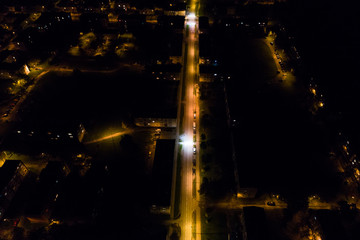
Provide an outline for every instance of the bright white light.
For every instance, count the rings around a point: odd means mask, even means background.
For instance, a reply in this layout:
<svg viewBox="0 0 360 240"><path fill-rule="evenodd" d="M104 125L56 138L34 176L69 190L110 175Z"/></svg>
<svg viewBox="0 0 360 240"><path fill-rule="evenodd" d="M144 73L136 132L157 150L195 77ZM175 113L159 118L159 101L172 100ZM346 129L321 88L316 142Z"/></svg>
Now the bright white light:
<svg viewBox="0 0 360 240"><path fill-rule="evenodd" d="M194 27L196 23L194 21L190 21L186 23L188 24L187 25L191 27Z"/></svg>
<svg viewBox="0 0 360 240"><path fill-rule="evenodd" d="M181 135L180 138L180 144L182 144L184 146L192 146L193 142L192 143L192 138L190 136L186 135Z"/></svg>
<svg viewBox="0 0 360 240"><path fill-rule="evenodd" d="M187 15L187 19L190 20L195 20L196 18L195 14L194 13L190 13Z"/></svg>

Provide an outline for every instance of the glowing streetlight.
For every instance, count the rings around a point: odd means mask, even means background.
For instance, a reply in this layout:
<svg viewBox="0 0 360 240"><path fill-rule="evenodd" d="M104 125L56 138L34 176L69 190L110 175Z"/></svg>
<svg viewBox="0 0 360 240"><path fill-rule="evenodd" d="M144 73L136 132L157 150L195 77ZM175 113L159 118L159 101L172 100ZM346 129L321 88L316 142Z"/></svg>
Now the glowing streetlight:
<svg viewBox="0 0 360 240"><path fill-rule="evenodd" d="M180 144L184 146L192 146L193 143L192 138L187 135L181 135L180 138Z"/></svg>
<svg viewBox="0 0 360 240"><path fill-rule="evenodd" d="M187 25L192 28L195 27L196 23L194 21L190 21L186 23L188 24Z"/></svg>
<svg viewBox="0 0 360 240"><path fill-rule="evenodd" d="M195 14L193 13L189 13L187 16L187 20L192 20L193 22L196 18Z"/></svg>
<svg viewBox="0 0 360 240"><path fill-rule="evenodd" d="M311 94L312 92L315 96L316 95L316 91L315 88L310 88Z"/></svg>

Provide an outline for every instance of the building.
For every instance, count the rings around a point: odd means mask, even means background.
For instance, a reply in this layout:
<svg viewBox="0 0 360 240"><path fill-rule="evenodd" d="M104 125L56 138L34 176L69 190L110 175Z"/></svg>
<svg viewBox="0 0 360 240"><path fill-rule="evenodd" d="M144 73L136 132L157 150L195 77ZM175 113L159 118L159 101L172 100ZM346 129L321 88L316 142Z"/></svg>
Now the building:
<svg viewBox="0 0 360 240"><path fill-rule="evenodd" d="M42 13L40 17L37 19L33 25L39 32L43 32L48 31L51 29L57 29L59 26L64 25L70 24L72 20L71 18L71 14L69 13L62 12L52 13L48 12L50 13Z"/></svg>
<svg viewBox="0 0 360 240"><path fill-rule="evenodd" d="M58 9L59 10L64 12L73 13L78 11L77 6L74 1L68 0L62 0L56 5Z"/></svg>
<svg viewBox="0 0 360 240"><path fill-rule="evenodd" d="M101 30L107 27L108 23L108 15L104 13L90 12L86 12L82 14L81 15L79 19L80 19L80 23L82 28L88 30L92 31L97 30Z"/></svg>
<svg viewBox="0 0 360 240"><path fill-rule="evenodd" d="M165 127L176 128L177 124L177 119L175 118L150 118L152 117L147 118L143 118L139 117L140 118L135 118L135 124L140 127L154 127L158 128L161 127Z"/></svg>
<svg viewBox="0 0 360 240"><path fill-rule="evenodd" d="M19 160L6 160L2 167L0 169L0 219L2 219L7 209L10 205L16 193L26 176L28 172L28 170L23 163Z"/></svg>
<svg viewBox="0 0 360 240"><path fill-rule="evenodd" d="M171 191L173 162L174 156L175 140L170 140L158 139L156 145L153 169L152 169L151 192L151 205L150 210L152 213L163 214L170 214Z"/></svg>
<svg viewBox="0 0 360 240"><path fill-rule="evenodd" d="M186 3L181 1L175 2L175 1L171 3L164 6L164 15L173 16L185 16L186 12Z"/></svg>
<svg viewBox="0 0 360 240"><path fill-rule="evenodd" d="M221 72L217 66L218 64L217 60L212 61L214 62L213 64L209 64L206 58L204 61L202 58L200 61L200 63L205 63L200 65L199 69L200 73L200 82L213 82L222 81L228 77L228 74L225 74Z"/></svg>
<svg viewBox="0 0 360 240"><path fill-rule="evenodd" d="M70 170L65 163L58 161L49 161L46 166L41 172L39 178L42 183L47 185L50 187L48 188L53 188L54 185L56 185L64 179L70 172Z"/></svg>
<svg viewBox="0 0 360 240"><path fill-rule="evenodd" d="M255 198L257 193L257 189L255 188L240 188L238 193L237 194L237 198Z"/></svg>
<svg viewBox="0 0 360 240"><path fill-rule="evenodd" d="M180 78L181 64L166 64L164 65L151 65L147 70L148 74L152 76L150 77L155 80L169 80L171 81L176 80L180 80ZM176 61L181 62L181 56L180 59L179 59L174 56L169 58L171 59L170 60L175 62Z"/></svg>

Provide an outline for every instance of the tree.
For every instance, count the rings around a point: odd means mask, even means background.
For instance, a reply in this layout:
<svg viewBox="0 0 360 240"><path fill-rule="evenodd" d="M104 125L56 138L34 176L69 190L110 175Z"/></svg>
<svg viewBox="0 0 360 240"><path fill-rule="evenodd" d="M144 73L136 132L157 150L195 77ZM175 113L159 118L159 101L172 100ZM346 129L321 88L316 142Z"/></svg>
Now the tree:
<svg viewBox="0 0 360 240"><path fill-rule="evenodd" d="M209 181L206 177L204 177L200 187L199 193L202 194L204 194L208 191Z"/></svg>
<svg viewBox="0 0 360 240"><path fill-rule="evenodd" d="M180 237L177 232L174 231L170 236L170 240L179 240L180 238Z"/></svg>
<svg viewBox="0 0 360 240"><path fill-rule="evenodd" d="M201 159L203 164L209 163L212 159L212 158L211 154L203 154Z"/></svg>
<svg viewBox="0 0 360 240"><path fill-rule="evenodd" d="M204 141L206 140L206 136L203 132L201 135L201 140Z"/></svg>

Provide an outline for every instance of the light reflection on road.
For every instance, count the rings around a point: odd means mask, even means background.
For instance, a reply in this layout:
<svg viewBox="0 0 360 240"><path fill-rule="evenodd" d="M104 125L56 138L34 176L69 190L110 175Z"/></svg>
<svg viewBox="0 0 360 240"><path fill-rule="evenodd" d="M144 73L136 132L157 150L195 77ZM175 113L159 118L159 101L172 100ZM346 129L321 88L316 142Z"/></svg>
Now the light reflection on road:
<svg viewBox="0 0 360 240"><path fill-rule="evenodd" d="M198 53L197 36L198 19L195 14L196 1L191 1L190 7L191 11L186 18L186 26L189 30L185 40L187 47L184 58L186 59L185 73L183 79L185 88L182 90L185 91L182 103L184 107L182 127L184 136L183 137L184 141L181 153L182 165L182 177L181 181L182 189L180 200L181 204L180 208L181 210L181 240L200 240L201 227L200 220L200 210L198 206L198 194L194 194L194 183L195 177L199 175L198 167L195 174L193 167L193 162L197 161L197 157L199 148L198 143L194 142L196 138L195 134L198 128L198 120L194 119L194 114L198 109L197 102L194 93L194 85L197 80L198 62L195 60Z"/></svg>
<svg viewBox="0 0 360 240"><path fill-rule="evenodd" d="M90 144L99 142L110 139L112 138L121 136L127 134L133 133L133 130L127 130L123 131L111 134L101 138L86 142L83 144Z"/></svg>

